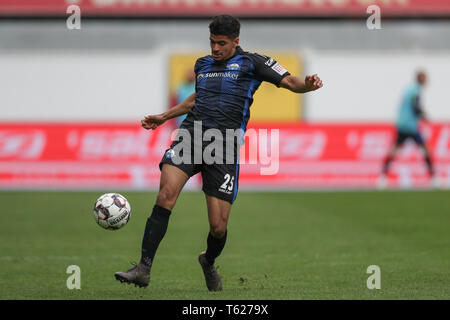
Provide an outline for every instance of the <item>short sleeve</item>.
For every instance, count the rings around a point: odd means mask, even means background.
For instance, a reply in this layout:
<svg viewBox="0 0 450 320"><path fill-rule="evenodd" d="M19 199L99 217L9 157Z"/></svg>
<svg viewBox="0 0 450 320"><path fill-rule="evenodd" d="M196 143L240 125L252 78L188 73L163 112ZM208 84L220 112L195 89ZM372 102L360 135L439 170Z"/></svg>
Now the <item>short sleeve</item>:
<svg viewBox="0 0 450 320"><path fill-rule="evenodd" d="M282 65L272 58L263 55L257 54L252 54L251 56L254 63L255 70L254 71L255 75L263 81L269 82L279 87L282 79L290 74Z"/></svg>
<svg viewBox="0 0 450 320"><path fill-rule="evenodd" d="M198 72L198 71L200 67L200 59L202 58L198 58L195 63L194 68L194 72L197 76Z"/></svg>

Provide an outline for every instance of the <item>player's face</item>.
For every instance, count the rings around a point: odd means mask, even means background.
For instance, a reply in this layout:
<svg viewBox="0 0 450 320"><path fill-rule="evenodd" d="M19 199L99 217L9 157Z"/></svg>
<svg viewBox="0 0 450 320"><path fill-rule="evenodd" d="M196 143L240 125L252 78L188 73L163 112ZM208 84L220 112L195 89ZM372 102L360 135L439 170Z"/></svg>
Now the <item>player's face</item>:
<svg viewBox="0 0 450 320"><path fill-rule="evenodd" d="M234 39L230 39L229 37L222 35L216 35L210 34L210 41L211 51L213 58L217 61L226 60L230 58L234 54L235 50L239 43L239 36Z"/></svg>
<svg viewBox="0 0 450 320"><path fill-rule="evenodd" d="M418 77L418 79L419 83L423 86L426 85L427 79L426 74L424 73L420 73Z"/></svg>

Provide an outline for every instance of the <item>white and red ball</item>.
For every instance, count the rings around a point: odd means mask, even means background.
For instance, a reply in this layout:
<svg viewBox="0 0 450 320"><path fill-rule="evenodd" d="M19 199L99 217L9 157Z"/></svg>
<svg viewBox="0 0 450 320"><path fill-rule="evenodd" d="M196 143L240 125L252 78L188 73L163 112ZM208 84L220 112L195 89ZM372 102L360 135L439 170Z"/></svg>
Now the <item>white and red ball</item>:
<svg viewBox="0 0 450 320"><path fill-rule="evenodd" d="M130 218L131 212L131 208L130 204L125 197L120 194L116 193L106 193L98 198L95 203L93 211L94 213L94 218L98 225L105 229L112 230L116 230L121 228L125 226L128 222Z"/></svg>

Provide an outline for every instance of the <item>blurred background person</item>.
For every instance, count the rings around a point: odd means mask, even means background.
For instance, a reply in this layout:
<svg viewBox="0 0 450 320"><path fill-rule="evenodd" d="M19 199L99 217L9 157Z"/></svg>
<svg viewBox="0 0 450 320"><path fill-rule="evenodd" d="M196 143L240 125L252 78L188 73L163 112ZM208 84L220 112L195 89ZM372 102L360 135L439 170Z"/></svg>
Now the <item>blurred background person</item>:
<svg viewBox="0 0 450 320"><path fill-rule="evenodd" d="M405 299L449 299L450 258L448 254L450 215L443 208L450 207L450 111L446 86L450 67L450 0L312 0L278 1L256 0L216 1L140 1L0 0L0 201L5 205L0 230L0 275L0 298L5 299L146 299L155 315L161 300L180 299L342 299L380 298ZM139 120L145 115L162 113L177 104L177 90L198 57L208 53L209 33L205 25L215 14L232 13L240 18L246 50L269 55L290 72L304 74L313 70L327 80L326 89L303 96L262 83L250 109L249 134L241 153L246 162L239 168L239 199L234 205L233 227L227 241L235 254L224 252L222 269L232 276L223 279L232 288L212 297L207 291L189 252L197 252L202 243L205 218L201 176L187 183L180 198L170 238L160 248L161 259L151 290L136 294L107 286L120 261L131 255L128 249L141 239L142 226L150 214L143 209L156 197L160 182L159 162L177 124L176 119L152 132L142 130ZM409 141L388 165L390 186L404 191L375 191L384 162L395 141L395 121L404 87L413 81L419 66L430 77L421 99L430 123L421 127L435 172L447 190L421 190L429 184L428 170L415 143ZM107 192L120 192L131 203L132 217L124 230L109 232L95 225L91 210L97 197ZM368 290L362 277L348 278L367 262L380 263L383 270L396 270L395 290ZM67 262L82 267L81 290L63 289L67 275L63 272ZM77 12L67 13L69 4L79 3L80 29L73 29ZM275 163L279 174L261 174L261 169L271 169ZM183 271L173 267L179 264L187 266ZM272 136L279 147L272 150Z"/></svg>
<svg viewBox="0 0 450 320"><path fill-rule="evenodd" d="M193 69L190 69L186 70L185 80L179 86L176 93L177 103L178 104L186 100L189 96L195 92L195 73ZM177 117L177 122L178 128L187 116L187 114Z"/></svg>
<svg viewBox="0 0 450 320"><path fill-rule="evenodd" d="M416 73L416 81L408 86L403 95L396 122L396 131L397 135L396 140L390 152L384 161L384 162L381 174L379 178L379 187L383 188L387 186L387 176L390 165L399 149L407 140L413 140L416 144L423 152L429 175L432 183L437 187L438 183L430 153L425 143L423 136L419 130L419 124L421 119L427 121L421 102L421 94L427 82L427 76L426 72L421 70Z"/></svg>

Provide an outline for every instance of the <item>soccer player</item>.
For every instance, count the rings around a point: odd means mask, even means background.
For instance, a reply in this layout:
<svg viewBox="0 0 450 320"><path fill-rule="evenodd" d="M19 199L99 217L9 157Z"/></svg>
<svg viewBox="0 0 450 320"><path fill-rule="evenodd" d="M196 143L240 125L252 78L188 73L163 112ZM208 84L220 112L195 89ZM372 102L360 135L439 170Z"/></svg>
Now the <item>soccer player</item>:
<svg viewBox="0 0 450 320"><path fill-rule="evenodd" d="M209 26L211 55L197 59L194 69L196 76L196 91L180 104L159 115L146 116L141 122L144 129L155 129L166 121L187 113L187 117L179 127L191 133L195 130L196 123L201 121L202 129L216 129L223 133L228 129L245 131L250 114L249 110L255 92L263 80L296 93L304 93L316 90L323 86L321 79L316 75L306 76L304 80L291 74L272 58L254 53L245 52L239 45L240 23L236 18L228 15L221 15L213 18ZM236 198L238 190L239 164L236 150L239 148L239 138L233 139L232 163L211 163L192 161L193 156L189 155L190 161L179 162L174 160L177 156L174 151L182 142L176 139L166 151L159 165L161 170L160 187L153 210L147 221L142 241L141 261L127 272L117 272L114 277L122 282L133 283L143 288L149 284L151 267L154 262L155 253L166 232L171 212L183 187L190 177L198 173L202 175L203 185L202 189L205 195L210 229L206 241L206 251L200 254L198 260L203 270L207 288L211 291L218 291L222 289L221 277L214 266L214 262L223 250L227 237L227 225L232 205ZM205 141L192 141L185 144L189 146L199 146L202 152L205 148ZM272 106L277 109L283 106Z"/></svg>
<svg viewBox="0 0 450 320"><path fill-rule="evenodd" d="M426 146L423 138L419 131L419 120L422 119L426 120L426 118L421 103L421 95L423 87L426 85L427 79L427 75L423 70L416 73L416 81L407 88L404 94L397 118L396 125L397 136L394 145L385 160L378 183L380 187L385 187L387 183L386 177L391 163L394 158L396 153L406 140L411 139L422 149L425 156L425 160L430 178L433 178L435 173L430 154ZM437 179L432 179L433 183L438 184Z"/></svg>

